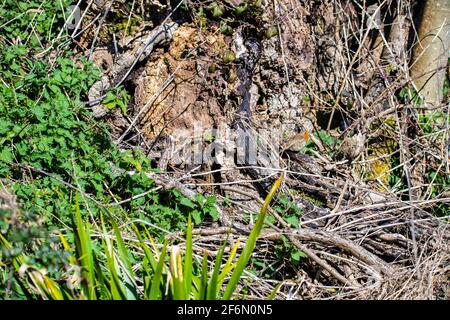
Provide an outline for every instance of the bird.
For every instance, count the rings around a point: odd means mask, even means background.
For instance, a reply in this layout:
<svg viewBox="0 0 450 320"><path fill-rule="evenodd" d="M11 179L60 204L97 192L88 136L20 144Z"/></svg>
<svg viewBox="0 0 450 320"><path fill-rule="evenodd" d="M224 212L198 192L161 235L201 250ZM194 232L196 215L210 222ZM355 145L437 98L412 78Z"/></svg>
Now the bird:
<svg viewBox="0 0 450 320"><path fill-rule="evenodd" d="M355 159L364 151L366 137L363 133L358 133L352 136L346 136L343 141L339 148L337 153L337 157L345 159L351 161Z"/></svg>
<svg viewBox="0 0 450 320"><path fill-rule="evenodd" d="M282 152L287 151L285 150L296 152L298 152L302 150L310 140L310 134L308 130L303 130L305 131L299 132L297 133L286 141L282 146Z"/></svg>

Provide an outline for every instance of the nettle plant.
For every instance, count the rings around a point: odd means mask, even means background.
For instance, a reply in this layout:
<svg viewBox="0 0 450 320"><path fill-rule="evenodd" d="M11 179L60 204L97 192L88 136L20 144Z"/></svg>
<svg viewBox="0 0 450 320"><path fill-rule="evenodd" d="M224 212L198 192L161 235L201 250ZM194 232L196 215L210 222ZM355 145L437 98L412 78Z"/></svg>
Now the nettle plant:
<svg viewBox="0 0 450 320"><path fill-rule="evenodd" d="M24 44L30 49L38 51L43 51L45 46L47 45L61 33L61 28L69 14L68 10L73 1L71 0L59 0L56 5L54 1L28 1L4 0L0 5L1 28L0 33L8 42Z"/></svg>

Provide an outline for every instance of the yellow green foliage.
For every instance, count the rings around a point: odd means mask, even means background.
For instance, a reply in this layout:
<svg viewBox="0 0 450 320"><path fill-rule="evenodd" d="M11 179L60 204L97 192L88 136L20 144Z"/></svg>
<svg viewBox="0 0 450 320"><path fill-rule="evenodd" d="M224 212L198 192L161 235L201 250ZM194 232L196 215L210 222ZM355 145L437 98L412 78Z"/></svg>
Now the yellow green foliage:
<svg viewBox="0 0 450 320"><path fill-rule="evenodd" d="M392 167L390 154L393 152L395 142L392 140L388 140L382 143L372 144L371 148L371 153L368 158L368 172L366 178L378 180L381 184L377 189L384 190L383 186L388 186L390 179L390 174Z"/></svg>

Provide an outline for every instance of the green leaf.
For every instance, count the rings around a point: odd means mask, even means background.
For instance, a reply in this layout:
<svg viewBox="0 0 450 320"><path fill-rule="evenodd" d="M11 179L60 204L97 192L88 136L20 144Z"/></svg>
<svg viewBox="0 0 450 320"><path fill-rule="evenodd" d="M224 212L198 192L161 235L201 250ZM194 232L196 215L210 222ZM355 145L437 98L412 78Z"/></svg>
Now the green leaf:
<svg viewBox="0 0 450 320"><path fill-rule="evenodd" d="M202 221L202 217L200 211L196 210L193 210L195 211L191 211L193 212L191 213L194 220L195 225L196 224L200 224Z"/></svg>
<svg viewBox="0 0 450 320"><path fill-rule="evenodd" d="M205 252L203 256L202 263L201 275L200 284L198 292L199 292L198 296L198 300L204 300L206 299L208 283L208 264L207 253Z"/></svg>
<svg viewBox="0 0 450 320"><path fill-rule="evenodd" d="M222 16L224 12L224 7L222 5L218 5L215 1L212 5L212 14L214 18L218 18Z"/></svg>
<svg viewBox="0 0 450 320"><path fill-rule="evenodd" d="M108 91L104 99L103 98L102 104L109 108L109 109L113 109L116 105L116 96L113 91Z"/></svg>
<svg viewBox="0 0 450 320"><path fill-rule="evenodd" d="M202 194L198 193L197 193L195 197L196 197L196 199L197 203L201 206L199 207L203 207L204 203L205 205L206 200L204 196Z"/></svg>
<svg viewBox="0 0 450 320"><path fill-rule="evenodd" d="M280 186L284 176L280 176L274 184L270 190L264 202L257 220L254 226L251 231L244 248L236 264L236 266L231 276L228 284L225 290L223 297L224 300L229 300L236 288L240 278L250 258L256 244L256 241L262 229L266 214L268 210L270 203L276 192Z"/></svg>
<svg viewBox="0 0 450 320"><path fill-rule="evenodd" d="M284 217L284 220L296 228L300 227L299 226L299 218L293 215L289 216Z"/></svg>
<svg viewBox="0 0 450 320"><path fill-rule="evenodd" d="M321 140L324 143L328 146L331 146L333 143L333 137L327 132L323 130L321 130L317 132L317 135Z"/></svg>
<svg viewBox="0 0 450 320"><path fill-rule="evenodd" d="M130 299L137 300L138 296L136 288L137 286L135 282L135 275L132 269L129 252L126 247L120 232L113 220L110 221L113 227L114 231L115 238L117 243L120 260L123 264L125 266L125 270L123 270L123 279L127 293L127 299L130 300Z"/></svg>
<svg viewBox="0 0 450 320"><path fill-rule="evenodd" d="M306 254L301 251L294 251L290 253L291 259L292 259L298 262L302 258L306 258L307 256Z"/></svg>
<svg viewBox="0 0 450 320"><path fill-rule="evenodd" d="M160 286L162 278L162 275L166 253L167 245L167 239L164 243L163 247L158 259L158 264L154 275L152 280L149 298L151 300L157 300L161 298L162 294Z"/></svg>
<svg viewBox="0 0 450 320"><path fill-rule="evenodd" d="M75 195L75 203L74 226L74 233L76 236L77 257L81 264L83 268L83 274L86 281L85 285L83 287L84 292L88 299L96 300L95 281L95 273L93 256L92 245L90 237L91 233L90 232L89 223L83 224L81 214L78 197L79 197L77 192Z"/></svg>
<svg viewBox="0 0 450 320"><path fill-rule="evenodd" d="M192 283L192 276L193 264L192 257L193 259L192 240L192 232L193 226L191 221L191 217L189 214L188 221L188 225L186 233L186 252L184 260L184 266L185 288L186 292L185 295L188 300L190 298Z"/></svg>
<svg viewBox="0 0 450 320"><path fill-rule="evenodd" d="M237 16L238 14L238 16L243 14L246 10L247 8L247 4L245 3L244 5L240 5L236 7L235 12Z"/></svg>
<svg viewBox="0 0 450 320"><path fill-rule="evenodd" d="M220 288L219 286L218 288L218 282L219 275L222 259L227 241L228 241L228 233L227 236L224 242L220 248L218 253L216 257L213 273L209 282L207 293L207 300L217 300Z"/></svg>
<svg viewBox="0 0 450 320"><path fill-rule="evenodd" d="M214 206L210 207L209 206L208 211L209 215L213 218L214 221L218 221L219 218L219 214L216 207Z"/></svg>
<svg viewBox="0 0 450 320"><path fill-rule="evenodd" d="M195 204L189 199L185 197L184 197L180 199L180 204L190 208L195 209Z"/></svg>
<svg viewBox="0 0 450 320"><path fill-rule="evenodd" d="M281 286L282 284L282 282L281 282L277 284L274 289L271 293L267 298L267 300L272 300L274 299L277 292Z"/></svg>
<svg viewBox="0 0 450 320"><path fill-rule="evenodd" d="M3 147L3 148L0 153L0 161L4 162L8 164L10 164L12 163L14 158L13 155L11 147Z"/></svg>
<svg viewBox="0 0 450 320"><path fill-rule="evenodd" d="M183 300L187 299L186 294L186 289L185 285L182 265L181 258L181 254L180 250L178 246L173 246L171 249L170 259L171 281L171 290L173 299L178 300Z"/></svg>

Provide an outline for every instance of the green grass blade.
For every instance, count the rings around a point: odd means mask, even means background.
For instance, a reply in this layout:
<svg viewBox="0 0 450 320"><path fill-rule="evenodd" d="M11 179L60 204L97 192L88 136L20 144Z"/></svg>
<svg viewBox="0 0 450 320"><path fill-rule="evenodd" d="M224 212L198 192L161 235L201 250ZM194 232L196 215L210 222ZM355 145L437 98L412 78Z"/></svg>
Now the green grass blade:
<svg viewBox="0 0 450 320"><path fill-rule="evenodd" d="M114 232L118 250L118 258L125 268L120 268L122 276L122 282L123 282L128 300L138 300L138 295L136 287L137 286L134 280L135 279L135 275L132 269L131 259L130 258L130 254L126 247L122 236L116 224L111 220L111 224L113 228Z"/></svg>
<svg viewBox="0 0 450 320"><path fill-rule="evenodd" d="M162 250L159 256L159 259L155 274L154 275L152 280L150 292L149 297L150 300L154 300L161 299L162 297L161 287L162 273L165 261L167 245L167 239L164 243Z"/></svg>
<svg viewBox="0 0 450 320"><path fill-rule="evenodd" d="M153 274L156 272L157 266L157 262L153 254L149 248L146 244L143 237L135 225L132 225L133 228L138 239L138 245L143 249L144 253L144 257L142 262L143 268L144 289L143 291L145 299L149 299Z"/></svg>
<svg viewBox="0 0 450 320"><path fill-rule="evenodd" d="M175 300L185 300L186 298L185 294L186 290L185 286L182 266L180 249L176 246L173 246L171 252L170 259L171 279L171 283L172 295Z"/></svg>
<svg viewBox="0 0 450 320"><path fill-rule="evenodd" d="M272 300L274 299L277 292L281 286L282 284L282 282L281 282L277 284L274 289L271 293L267 298L267 300Z"/></svg>
<svg viewBox="0 0 450 320"><path fill-rule="evenodd" d="M264 223L265 217L271 201L280 185L283 179L282 175L274 184L268 194L262 207L258 218L249 236L242 252L236 264L236 266L231 276L223 296L223 300L229 300L234 292L242 274L247 264L250 259L255 246L256 242Z"/></svg>
<svg viewBox="0 0 450 320"><path fill-rule="evenodd" d="M95 273L93 259L92 242L91 244L89 222L84 225L82 220L78 197L78 193L76 193L75 198L75 206L74 223L75 231L74 229L76 248L77 248L78 258L83 268L83 276L85 279L83 287L85 295L88 299L92 300L96 300L95 281Z"/></svg>
<svg viewBox="0 0 450 320"><path fill-rule="evenodd" d="M234 269L236 264L232 262L234 261L233 260L239 247L240 241L240 239L238 239L233 247L231 251L228 259L218 279L218 286L221 287L227 275Z"/></svg>
<svg viewBox="0 0 450 320"><path fill-rule="evenodd" d="M107 266L107 270L109 275L109 279L108 281L109 285L109 289L111 294L112 299L117 300L126 300L126 295L125 291L122 287L122 284L118 275L117 270L118 268L114 256L114 248L111 239L107 236L105 236L102 240L104 251L106 258ZM103 234L107 235L106 226L103 219L103 215L100 215L101 223Z"/></svg>
<svg viewBox="0 0 450 320"><path fill-rule="evenodd" d="M145 256L145 257L150 264L152 268L153 272L155 272L157 267L157 262L149 247L147 245L144 240L144 238L140 233L136 226L133 225L133 228L138 238L139 243L137 244L143 249ZM148 233L147 229L146 231L145 229L146 233Z"/></svg>
<svg viewBox="0 0 450 320"><path fill-rule="evenodd" d="M202 268L200 281L200 285L198 299L201 300L205 300L206 298L207 289L208 281L208 266L207 253L205 252L203 256L202 263Z"/></svg>
<svg viewBox="0 0 450 320"><path fill-rule="evenodd" d="M70 254L69 261L70 264L75 265L76 265L76 259L73 255L73 251L68 242L62 233L62 232L59 231L59 236L64 249L64 250Z"/></svg>
<svg viewBox="0 0 450 320"><path fill-rule="evenodd" d="M109 276L109 282L111 295L113 300L126 300L127 296L124 289L122 288L122 284L118 275L117 270L117 265L115 261L114 254L114 250L111 242L108 238L104 245L104 250L106 258Z"/></svg>
<svg viewBox="0 0 450 320"><path fill-rule="evenodd" d="M134 276L134 272L132 270L132 265L130 259L129 253L125 245L122 235L114 221L111 220L110 222L113 228L116 242L117 244L118 252L122 262L130 274L130 276Z"/></svg>
<svg viewBox="0 0 450 320"><path fill-rule="evenodd" d="M64 296L62 291L57 283L51 279L45 276L43 278L44 282L43 284L45 288L45 289L48 293L49 296L54 300L64 300Z"/></svg>
<svg viewBox="0 0 450 320"><path fill-rule="evenodd" d="M186 234L186 251L184 261L184 267L185 287L185 291L186 299L190 298L192 283L192 265L193 261L192 238L192 231L193 227L191 219L191 215L189 215L188 220L188 224Z"/></svg>
<svg viewBox="0 0 450 320"><path fill-rule="evenodd" d="M95 267L97 283L98 290L100 294L101 299L108 300L112 300L112 294L110 288L108 284L109 283L107 278L102 270L102 269L98 261L96 260L94 265Z"/></svg>
<svg viewBox="0 0 450 320"><path fill-rule="evenodd" d="M227 234L227 236L223 244L220 248L218 253L216 257L213 273L209 282L207 293L207 300L216 300L218 296L218 291L221 288L218 289L218 279L222 260L225 248L228 240L228 235L230 234Z"/></svg>
<svg viewBox="0 0 450 320"><path fill-rule="evenodd" d="M144 289L144 298L149 299L150 293L153 274L155 273L156 269L156 264L154 269L152 265L150 262L150 256L152 260L153 258L154 260L153 255L149 249L142 242L141 247L143 248L144 252L144 258L142 262L143 266Z"/></svg>
<svg viewBox="0 0 450 320"><path fill-rule="evenodd" d="M193 300L200 300L200 295L201 279L198 277L194 275L192 277L192 284L193 284L192 288Z"/></svg>

